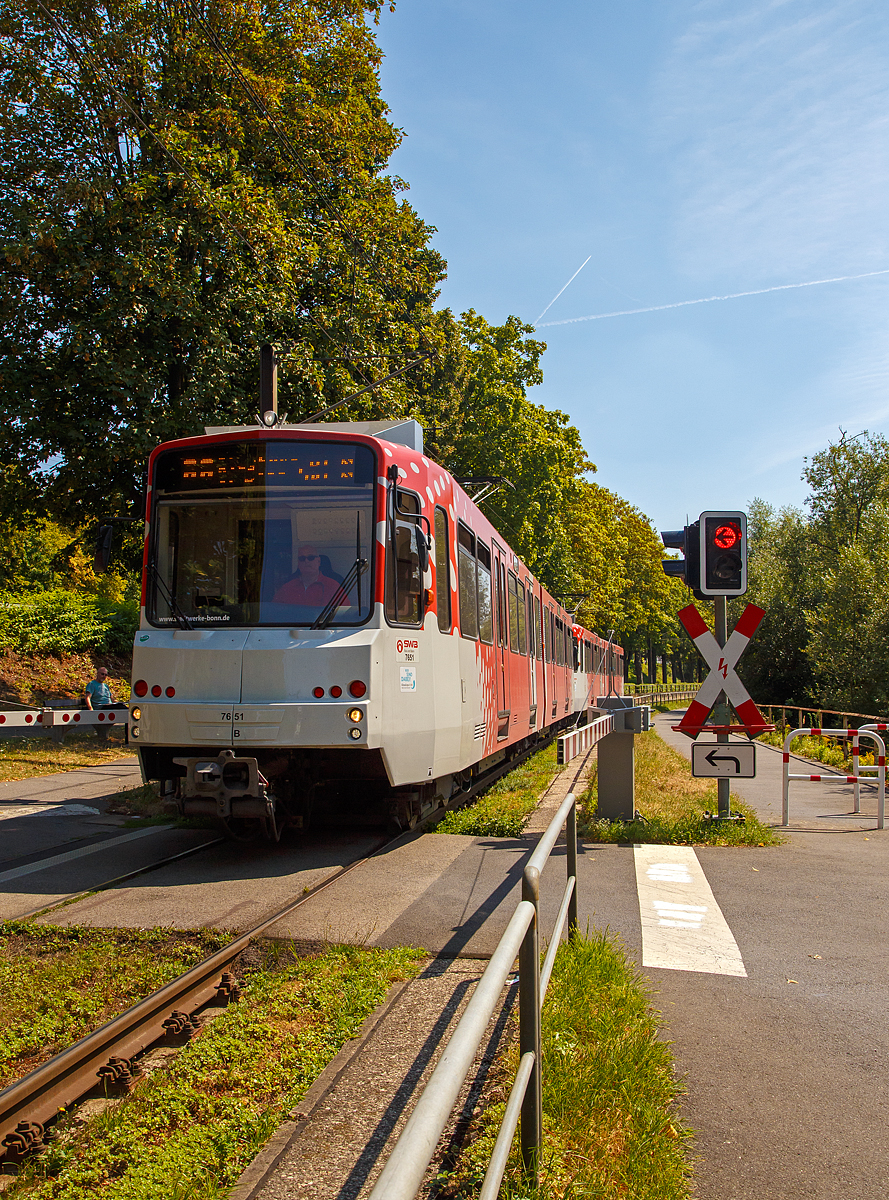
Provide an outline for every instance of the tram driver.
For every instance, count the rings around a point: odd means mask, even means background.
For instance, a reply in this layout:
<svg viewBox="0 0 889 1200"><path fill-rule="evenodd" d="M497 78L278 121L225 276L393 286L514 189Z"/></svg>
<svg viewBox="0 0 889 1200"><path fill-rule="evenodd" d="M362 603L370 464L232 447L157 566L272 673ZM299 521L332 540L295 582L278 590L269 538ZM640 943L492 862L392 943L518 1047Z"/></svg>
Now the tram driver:
<svg viewBox="0 0 889 1200"><path fill-rule="evenodd" d="M340 586L337 581L321 573L321 556L315 545L308 544L299 546L297 555L298 571L278 589L273 598L274 602L292 605L310 606L319 609L325 606Z"/></svg>

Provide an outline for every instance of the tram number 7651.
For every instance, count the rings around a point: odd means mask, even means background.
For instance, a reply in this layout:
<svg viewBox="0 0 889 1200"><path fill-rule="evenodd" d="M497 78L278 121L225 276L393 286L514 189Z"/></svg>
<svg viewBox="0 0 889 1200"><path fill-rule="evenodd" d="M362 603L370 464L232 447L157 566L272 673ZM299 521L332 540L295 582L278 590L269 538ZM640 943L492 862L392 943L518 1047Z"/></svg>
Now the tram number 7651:
<svg viewBox="0 0 889 1200"><path fill-rule="evenodd" d="M236 724L244 721L244 715L243 711L237 710L226 710L221 713L221 720ZM241 731L237 728L233 728L232 733L233 738L239 737Z"/></svg>

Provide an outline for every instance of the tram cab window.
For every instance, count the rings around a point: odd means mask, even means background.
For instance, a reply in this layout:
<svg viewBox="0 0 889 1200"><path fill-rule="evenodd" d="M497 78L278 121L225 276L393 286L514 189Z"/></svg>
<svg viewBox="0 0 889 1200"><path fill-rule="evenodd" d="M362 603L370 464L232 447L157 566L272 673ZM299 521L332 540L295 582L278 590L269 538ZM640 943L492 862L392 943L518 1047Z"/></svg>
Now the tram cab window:
<svg viewBox="0 0 889 1200"><path fill-rule="evenodd" d="M572 634L571 641L573 664L573 670L576 672L580 670L580 643Z"/></svg>
<svg viewBox="0 0 889 1200"><path fill-rule="evenodd" d="M477 553L477 581L478 627L480 640L489 644L493 643L494 633L494 622L491 565L491 553L489 547L481 541L477 541L476 547Z"/></svg>
<svg viewBox="0 0 889 1200"><path fill-rule="evenodd" d="M511 651L518 652L518 611L517 580L513 572L508 572L508 615L509 637L509 647Z"/></svg>
<svg viewBox="0 0 889 1200"><path fill-rule="evenodd" d="M365 623L373 612L373 507L377 472L375 455L369 447L343 442L272 438L245 441L207 442L194 448L161 452L154 465L147 569L146 616L154 626L192 628L272 626L353 625Z"/></svg>
<svg viewBox="0 0 889 1200"><path fill-rule="evenodd" d="M420 511L419 497L398 487L397 494L398 509L390 518L394 517L394 525L387 538L386 601L386 616L390 623L420 625L423 615L423 575L424 548L419 541L425 536L418 519Z"/></svg>
<svg viewBox="0 0 889 1200"><path fill-rule="evenodd" d="M436 602L438 626L441 631L447 633L451 627L450 562L448 516L440 506L435 508L435 559L436 581Z"/></svg>
<svg viewBox="0 0 889 1200"><path fill-rule="evenodd" d="M458 574L461 635L475 639L478 635L476 560L476 539L472 531L461 522L458 522Z"/></svg>

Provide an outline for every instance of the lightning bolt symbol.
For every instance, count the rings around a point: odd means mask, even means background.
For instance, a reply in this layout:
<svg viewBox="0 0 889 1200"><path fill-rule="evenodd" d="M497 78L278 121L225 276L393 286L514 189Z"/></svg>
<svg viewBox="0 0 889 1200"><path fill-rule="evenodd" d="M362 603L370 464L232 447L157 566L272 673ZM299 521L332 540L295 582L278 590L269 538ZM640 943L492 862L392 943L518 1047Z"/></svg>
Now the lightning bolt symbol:
<svg viewBox="0 0 889 1200"><path fill-rule="evenodd" d="M724 658L720 658L719 664L717 670L717 671L722 673L724 679L727 679L728 665Z"/></svg>

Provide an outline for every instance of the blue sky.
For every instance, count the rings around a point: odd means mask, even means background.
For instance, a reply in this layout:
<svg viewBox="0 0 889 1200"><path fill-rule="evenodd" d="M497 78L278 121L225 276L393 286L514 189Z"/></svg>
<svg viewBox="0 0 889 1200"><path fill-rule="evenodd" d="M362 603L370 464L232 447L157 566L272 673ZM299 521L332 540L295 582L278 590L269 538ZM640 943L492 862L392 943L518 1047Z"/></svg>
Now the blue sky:
<svg viewBox="0 0 889 1200"><path fill-rule="evenodd" d="M514 314L531 323L589 255L590 261L542 319L548 322L889 269L889 7L869 0L761 0L645 0L614 6L597 1L401 0L377 30L384 53L383 94L406 137L390 166L410 184L409 200L438 231L434 240L450 266L440 302L458 312L473 307L494 323ZM545 383L531 397L571 415L598 470L596 479L643 509L659 528L675 528L707 508L744 507L757 495L776 505L803 503L802 462L843 429L885 431L889 421L889 273L879 276L633 315L542 326Z"/></svg>

